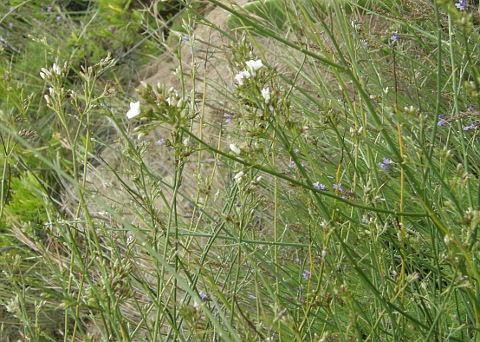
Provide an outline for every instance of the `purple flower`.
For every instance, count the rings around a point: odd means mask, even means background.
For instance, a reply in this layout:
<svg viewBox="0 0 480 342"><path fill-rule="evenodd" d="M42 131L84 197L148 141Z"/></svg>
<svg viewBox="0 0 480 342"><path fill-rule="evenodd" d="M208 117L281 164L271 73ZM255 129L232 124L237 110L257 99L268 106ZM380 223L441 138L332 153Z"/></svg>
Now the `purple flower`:
<svg viewBox="0 0 480 342"><path fill-rule="evenodd" d="M203 292L201 292L200 291L199 296L203 302L205 302L210 301L210 299L208 295Z"/></svg>
<svg viewBox="0 0 480 342"><path fill-rule="evenodd" d="M446 124L447 123L448 123L446 119L445 119L443 114L441 115L439 115L439 120L437 124L438 126L442 126Z"/></svg>
<svg viewBox="0 0 480 342"><path fill-rule="evenodd" d="M184 44L188 42L189 40L190 39L186 36L182 36L181 42L183 43L181 44Z"/></svg>
<svg viewBox="0 0 480 342"><path fill-rule="evenodd" d="M458 10L462 11L466 10L466 9L468 5L467 0L461 0L456 3L455 2L455 6Z"/></svg>
<svg viewBox="0 0 480 342"><path fill-rule="evenodd" d="M339 191L342 192L343 190L341 186L341 184L333 184L333 190Z"/></svg>
<svg viewBox="0 0 480 342"><path fill-rule="evenodd" d="M250 294L249 296L248 294L248 298L252 300L256 300L256 297L255 296Z"/></svg>
<svg viewBox="0 0 480 342"><path fill-rule="evenodd" d="M227 123L231 122L231 115L227 113L224 113L223 116L225 119L225 123Z"/></svg>
<svg viewBox="0 0 480 342"><path fill-rule="evenodd" d="M162 138L156 142L157 146L163 146L165 144L165 140Z"/></svg>
<svg viewBox="0 0 480 342"><path fill-rule="evenodd" d="M468 112L470 112L474 110L475 108L475 107L472 103L467 109Z"/></svg>
<svg viewBox="0 0 480 342"><path fill-rule="evenodd" d="M318 183L320 182L317 182L313 183L313 186L319 190L324 191L328 191L328 187L323 184Z"/></svg>
<svg viewBox="0 0 480 342"><path fill-rule="evenodd" d="M306 270L304 270L302 276L303 278L307 280L310 279L311 273L310 275L310 271Z"/></svg>
<svg viewBox="0 0 480 342"><path fill-rule="evenodd" d="M399 39L400 38L396 35L398 32L399 31L394 31L391 33L395 34L390 37L390 41L394 43L398 41Z"/></svg>
<svg viewBox="0 0 480 342"><path fill-rule="evenodd" d="M469 126L464 126L463 129L465 131L471 130L475 128L476 126L476 124L474 123Z"/></svg>
<svg viewBox="0 0 480 342"><path fill-rule="evenodd" d="M384 170L389 171L391 168L391 164L393 164L393 162L392 160L387 158L383 158L383 162L379 162L379 166Z"/></svg>

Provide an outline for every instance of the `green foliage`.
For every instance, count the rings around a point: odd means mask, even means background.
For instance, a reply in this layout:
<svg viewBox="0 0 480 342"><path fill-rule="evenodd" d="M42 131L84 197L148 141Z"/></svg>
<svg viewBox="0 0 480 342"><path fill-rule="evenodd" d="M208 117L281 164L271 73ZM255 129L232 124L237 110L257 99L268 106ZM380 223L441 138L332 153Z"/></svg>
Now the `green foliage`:
<svg viewBox="0 0 480 342"><path fill-rule="evenodd" d="M8 216L14 217L22 222L41 224L45 223L48 219L47 215L48 211L48 200L45 196L45 191L38 179L30 172L23 172L25 173L11 179L9 183L10 188L9 190L10 194L5 207ZM1 226L6 226L4 221Z"/></svg>
<svg viewBox="0 0 480 342"><path fill-rule="evenodd" d="M232 30L248 27L252 31L252 24L260 20L263 26L282 31L286 28L299 28L300 25L296 22L295 15L291 15L288 9L288 3L281 0L260 0L246 3L242 8L243 11L241 16L230 15L226 25ZM313 10L326 14L327 10L337 6L350 15L353 9L362 11L370 7L372 1L366 0L356 1L344 0L340 1L326 0L310 1ZM391 6L388 2L383 2L379 5L389 7Z"/></svg>
<svg viewBox="0 0 480 342"><path fill-rule="evenodd" d="M270 0L268 1L256 1L248 3L243 6L243 9L250 14L256 15L257 17L262 19L266 21L276 29L282 29L289 24L285 12L282 7L282 2L277 0ZM230 17L227 24L230 29L237 29L241 27L249 27L248 22L244 23L240 21L241 17L231 16Z"/></svg>
<svg viewBox="0 0 480 342"><path fill-rule="evenodd" d="M92 30L93 36L85 36L83 41L95 44L101 41L102 46L98 47L98 55L95 55L92 61L101 59L104 55L104 51L112 51L113 56L119 56L135 46L142 37L141 32L141 15L138 9L132 8L132 1L124 1L120 0L112 1L100 0L96 1L98 8L98 15L101 19L96 21Z"/></svg>
<svg viewBox="0 0 480 342"><path fill-rule="evenodd" d="M154 1L143 6L137 2L100 0L88 7L51 7L62 19L63 31L39 2L17 3L35 19L22 21L18 11L5 16L32 36L19 40L18 49L5 44L1 64L3 81L0 85L0 131L3 169L0 216L4 232L1 249L0 311L2 320L18 323L18 334L32 339L190 341L366 341L476 341L480 330L479 256L478 229L480 222L478 120L480 103L477 50L480 44L474 13L460 10L450 1L364 1L322 2L310 0L250 2L243 9L215 0L209 2L231 13L228 33L195 13L195 4L185 3L182 28L189 39L172 46L176 82L176 88L163 84L139 86L139 98L127 100L132 84L122 81L130 76L115 58L136 48L144 29L149 48L163 41L151 33L162 26L178 3ZM52 313L57 317L55 333L43 332ZM193 29L206 24L212 34L210 42ZM138 71L143 56L129 60ZM33 28L36 21L42 22L43 30ZM34 53L42 57L30 63Z"/></svg>

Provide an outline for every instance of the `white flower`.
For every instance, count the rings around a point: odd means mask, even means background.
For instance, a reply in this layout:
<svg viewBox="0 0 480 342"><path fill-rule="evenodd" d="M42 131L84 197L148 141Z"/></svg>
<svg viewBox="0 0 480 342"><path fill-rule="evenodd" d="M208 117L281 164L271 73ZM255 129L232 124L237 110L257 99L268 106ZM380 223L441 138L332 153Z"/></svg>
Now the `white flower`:
<svg viewBox="0 0 480 342"><path fill-rule="evenodd" d="M53 65L52 70L53 70L55 74L60 75L61 75L62 72L61 71L60 67L55 63L53 63Z"/></svg>
<svg viewBox="0 0 480 342"><path fill-rule="evenodd" d="M244 84L243 81L244 78L250 78L251 76L250 72L244 70L242 71L241 71L234 77L238 84L241 86Z"/></svg>
<svg viewBox="0 0 480 342"><path fill-rule="evenodd" d="M44 96L44 100L45 99L48 106L51 106L52 105L51 98L49 95L45 94Z"/></svg>
<svg viewBox="0 0 480 342"><path fill-rule="evenodd" d="M230 146L229 146L231 151L238 155L240 155L241 151L240 148L239 148L235 145L234 144L230 144Z"/></svg>
<svg viewBox="0 0 480 342"><path fill-rule="evenodd" d="M129 235L126 242L128 246L132 244L135 240L134 236L130 235L130 237Z"/></svg>
<svg viewBox="0 0 480 342"><path fill-rule="evenodd" d="M271 96L270 98L270 92L269 88L266 88L262 89L261 93L264 99L265 99L265 103L268 104L270 100Z"/></svg>
<svg viewBox="0 0 480 342"><path fill-rule="evenodd" d="M49 79L51 76L51 72L45 68L41 68L41 70L40 75L42 79Z"/></svg>
<svg viewBox="0 0 480 342"><path fill-rule="evenodd" d="M131 102L130 105L130 109L127 113L127 118L130 119L131 119L139 115L140 113L140 101L136 101L138 102Z"/></svg>
<svg viewBox="0 0 480 342"><path fill-rule="evenodd" d="M241 171L239 172L233 177L236 182L239 183L240 183L240 182L244 176L245 175L244 171Z"/></svg>
<svg viewBox="0 0 480 342"><path fill-rule="evenodd" d="M253 76L256 76L256 71L264 66L261 59L255 61L254 60L250 60L246 62L247 68Z"/></svg>
<svg viewBox="0 0 480 342"><path fill-rule="evenodd" d="M172 87L166 92L170 95L169 96L166 100L169 106L173 107L177 106L176 107L180 108L182 104L183 103L180 103L182 101L179 96L178 92ZM158 88L161 88L159 85Z"/></svg>

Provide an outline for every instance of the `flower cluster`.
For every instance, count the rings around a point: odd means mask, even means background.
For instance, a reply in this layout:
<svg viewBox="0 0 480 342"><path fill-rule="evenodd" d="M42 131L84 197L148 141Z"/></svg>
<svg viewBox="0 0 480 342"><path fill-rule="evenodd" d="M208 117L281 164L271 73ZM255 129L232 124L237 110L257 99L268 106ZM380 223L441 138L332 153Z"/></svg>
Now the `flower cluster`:
<svg viewBox="0 0 480 342"><path fill-rule="evenodd" d="M52 109L58 109L63 106L62 99L69 98L74 106L78 103L78 98L73 90L64 88L65 81L65 77L68 69L68 64L69 63L65 62L62 68L57 63L53 63L52 67L49 69L45 68L41 68L40 76L45 82L48 86L48 94L44 94L44 98L48 107Z"/></svg>
<svg viewBox="0 0 480 342"><path fill-rule="evenodd" d="M455 6L458 10L462 11L465 11L466 10L468 5L467 0L461 0L456 3L455 2Z"/></svg>
<svg viewBox="0 0 480 342"><path fill-rule="evenodd" d="M257 71L264 66L261 59L257 60L250 60L246 62L246 69L239 72L234 78L238 84L240 86L244 85L244 79L248 79L251 77L255 77L257 73Z"/></svg>
<svg viewBox="0 0 480 342"><path fill-rule="evenodd" d="M334 188L332 189L339 192L343 192L344 191L341 185L342 184L333 184L332 188Z"/></svg>
<svg viewBox="0 0 480 342"><path fill-rule="evenodd" d="M41 68L41 70L40 75L42 79L47 80L51 79L53 74L59 76L61 76L65 74L64 70L66 69L67 64L65 64L64 69L63 71L56 63L53 63L52 69L50 70L49 70L45 68Z"/></svg>
<svg viewBox="0 0 480 342"><path fill-rule="evenodd" d="M442 126L448 123L448 121L446 120L444 115L442 113L440 116L439 114L439 119L437 124L438 126Z"/></svg>
<svg viewBox="0 0 480 342"><path fill-rule="evenodd" d="M379 165L383 170L388 171L390 170L393 163L393 161L391 159L387 158L383 158L383 162L379 162Z"/></svg>
<svg viewBox="0 0 480 342"><path fill-rule="evenodd" d="M441 114L438 117L438 119L437 126L443 126L452 122L454 122L458 120L463 119L469 118L473 116L477 116L478 113L471 113L475 110L475 106L471 103L467 108L466 112L460 113L460 115L454 117L448 118L450 119L445 118L445 115ZM479 121L475 121L469 125L465 125L462 129L466 131L472 130L479 126L480 126L480 122Z"/></svg>
<svg viewBox="0 0 480 342"><path fill-rule="evenodd" d="M254 61L255 60L250 60L246 62L247 69L248 69L253 77L257 76L256 75L256 71L263 67L265 67L264 66L261 59Z"/></svg>
<svg viewBox="0 0 480 342"><path fill-rule="evenodd" d="M466 131L470 130L475 129L475 128L477 125L476 123L472 123L472 124L467 126L463 126L463 130Z"/></svg>
<svg viewBox="0 0 480 342"><path fill-rule="evenodd" d="M332 191L334 191L336 195L340 195L342 199L352 199L356 197L356 195L352 190L344 189L340 183L335 183L333 184L332 185ZM321 183L317 181L318 182L316 182L312 184L315 189L326 192L330 190L329 189L326 185Z"/></svg>
<svg viewBox="0 0 480 342"><path fill-rule="evenodd" d="M317 189L321 191L328 191L328 187L326 185L322 184L318 183L320 182L316 182L312 184L314 185L313 186Z"/></svg>

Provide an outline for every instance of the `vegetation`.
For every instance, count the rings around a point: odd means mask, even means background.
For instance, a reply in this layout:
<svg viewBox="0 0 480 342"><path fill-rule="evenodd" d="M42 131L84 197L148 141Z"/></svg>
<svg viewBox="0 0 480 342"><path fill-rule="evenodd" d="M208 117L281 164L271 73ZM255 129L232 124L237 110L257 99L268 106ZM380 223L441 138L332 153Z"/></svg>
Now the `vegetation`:
<svg viewBox="0 0 480 342"><path fill-rule="evenodd" d="M10 1L0 2L0 134L1 140L0 235L0 339L7 341L455 341L480 341L480 286L478 226L480 222L480 151L478 143L480 97L478 3L446 0L364 1L275 0L255 1L241 8L226 1L208 0L208 6L196 1ZM138 71L149 62L172 55L174 72L157 85L144 83ZM208 11L217 7L231 13L226 28L209 20ZM208 27L212 40L199 36L201 27Z"/></svg>

